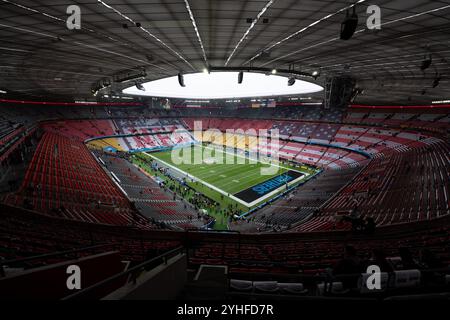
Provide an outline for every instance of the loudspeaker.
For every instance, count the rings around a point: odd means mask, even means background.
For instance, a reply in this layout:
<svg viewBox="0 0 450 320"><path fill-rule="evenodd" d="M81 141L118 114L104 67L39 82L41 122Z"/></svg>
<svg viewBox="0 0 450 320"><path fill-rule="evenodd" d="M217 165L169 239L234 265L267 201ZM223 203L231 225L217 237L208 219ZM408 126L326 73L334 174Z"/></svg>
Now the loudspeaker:
<svg viewBox="0 0 450 320"><path fill-rule="evenodd" d="M178 76L178 80L179 84L181 87L185 87L184 79L184 75L181 73L179 73Z"/></svg>
<svg viewBox="0 0 450 320"><path fill-rule="evenodd" d="M421 70L424 71L430 67L432 63L432 58L431 54L429 55L424 57L424 59L421 66Z"/></svg>
<svg viewBox="0 0 450 320"><path fill-rule="evenodd" d="M244 73L242 72L244 71L240 71L238 77L238 83L241 84L242 84L243 80Z"/></svg>
<svg viewBox="0 0 450 320"><path fill-rule="evenodd" d="M347 15L344 21L341 25L341 31L340 38L343 40L348 40L352 37L355 32L358 25L358 17L355 11L355 8L353 8L353 13L350 17L349 12L350 11L347 11Z"/></svg>

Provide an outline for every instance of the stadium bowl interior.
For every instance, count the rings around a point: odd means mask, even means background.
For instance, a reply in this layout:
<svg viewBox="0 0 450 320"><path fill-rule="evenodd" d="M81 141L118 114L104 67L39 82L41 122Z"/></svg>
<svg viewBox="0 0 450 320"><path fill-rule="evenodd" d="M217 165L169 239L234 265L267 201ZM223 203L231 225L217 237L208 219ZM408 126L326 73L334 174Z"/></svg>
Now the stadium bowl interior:
<svg viewBox="0 0 450 320"><path fill-rule="evenodd" d="M444 1L405 0L345 1L276 1L162 0L66 1L4 0L0 4L0 299L98 300L142 299L251 301L268 299L300 301L450 299L450 95L449 4ZM369 285L374 265L379 286Z"/></svg>

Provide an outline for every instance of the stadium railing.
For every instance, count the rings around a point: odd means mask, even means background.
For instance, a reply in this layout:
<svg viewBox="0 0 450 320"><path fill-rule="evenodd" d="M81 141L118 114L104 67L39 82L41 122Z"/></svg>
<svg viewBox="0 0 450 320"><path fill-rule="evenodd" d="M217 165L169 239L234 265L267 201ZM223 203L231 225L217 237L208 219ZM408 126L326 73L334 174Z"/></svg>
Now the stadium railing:
<svg viewBox="0 0 450 320"><path fill-rule="evenodd" d="M61 259L65 259L78 257L78 253L79 254L93 253L93 251L101 250L102 253L106 248L114 249L116 245L114 244L102 244L70 250L33 256L24 258L0 261L0 277L5 276L5 267L17 267L15 266L25 267L38 264L48 260Z"/></svg>
<svg viewBox="0 0 450 320"><path fill-rule="evenodd" d="M73 294L63 298L62 300L76 300L99 299L103 298L114 290L130 282L136 283L138 277L144 272L155 268L160 265L167 265L167 263L170 258L182 253L185 249L184 246L180 246L163 254L142 263L125 271L108 278L91 286L81 290Z"/></svg>

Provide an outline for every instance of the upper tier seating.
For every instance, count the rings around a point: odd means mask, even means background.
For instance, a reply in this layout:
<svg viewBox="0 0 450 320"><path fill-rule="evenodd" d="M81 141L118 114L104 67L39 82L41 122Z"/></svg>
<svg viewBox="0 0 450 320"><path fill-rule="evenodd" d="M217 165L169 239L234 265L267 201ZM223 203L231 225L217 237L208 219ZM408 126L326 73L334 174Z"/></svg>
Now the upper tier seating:
<svg viewBox="0 0 450 320"><path fill-rule="evenodd" d="M302 143L292 142L288 142L281 147L279 153L280 157L319 167L333 169L339 169L358 166L366 160L366 157L357 153L331 147L308 145Z"/></svg>
<svg viewBox="0 0 450 320"><path fill-rule="evenodd" d="M131 151L135 151L145 149L156 149L164 147L171 147L175 145L185 144L189 144L195 141L191 134L187 131L178 131L175 133L157 133L146 135L129 136L118 138L108 138L95 140L88 143L89 146L95 149L103 150L106 148L112 148L118 151L126 152Z"/></svg>
<svg viewBox="0 0 450 320"><path fill-rule="evenodd" d="M155 118L151 119L136 119L130 120L125 119L113 120L117 125L120 134L148 134L162 132L172 132L178 129L184 129L184 127L178 120L174 119L162 119Z"/></svg>
<svg viewBox="0 0 450 320"><path fill-rule="evenodd" d="M372 155L378 154L382 152L404 152L415 148L419 148L439 142L441 140L413 131L405 131L394 129L386 129L366 127L356 126L342 126L337 133L331 142L332 144L352 149L353 150L363 151Z"/></svg>
<svg viewBox="0 0 450 320"><path fill-rule="evenodd" d="M107 136L111 136L115 134L114 127L112 121L108 120L72 120L68 121L63 121L49 122L42 125L46 131L55 133L60 134L73 139L74 138L83 141L94 138L98 137Z"/></svg>
<svg viewBox="0 0 450 320"><path fill-rule="evenodd" d="M448 126L450 122L450 116L447 112L439 110L435 111L431 110L426 112L422 111L415 111L413 110L405 112L389 112L375 111L351 110L344 119L344 122L358 124L381 125L385 125L397 127L403 127L418 128L436 131L442 131L444 132L449 129Z"/></svg>
<svg viewBox="0 0 450 320"><path fill-rule="evenodd" d="M330 142L340 128L340 125L330 124L309 123L305 123L282 121L276 121L271 129L278 129L280 134L281 138L297 141L318 143L322 143L326 144Z"/></svg>
<svg viewBox="0 0 450 320"><path fill-rule="evenodd" d="M245 131L249 130L256 131L256 134L259 134L258 130L267 130L271 128L273 121L269 120L258 120L248 119L244 120L239 118L231 119L227 118L223 119L212 118L208 118L185 118L183 119L185 127L191 130L203 129L201 130L216 129L225 132L228 130L240 130ZM197 125L202 126L199 128L195 127L197 121Z"/></svg>
<svg viewBox="0 0 450 320"><path fill-rule="evenodd" d="M343 117L343 111L336 109L325 109L321 107L311 106L295 106L297 105L288 106L279 105L275 108L253 108L245 106L241 108L235 109L211 108L177 108L178 114L180 116L197 117L221 117L263 119L294 119L312 121L334 122L338 123L342 121Z"/></svg>

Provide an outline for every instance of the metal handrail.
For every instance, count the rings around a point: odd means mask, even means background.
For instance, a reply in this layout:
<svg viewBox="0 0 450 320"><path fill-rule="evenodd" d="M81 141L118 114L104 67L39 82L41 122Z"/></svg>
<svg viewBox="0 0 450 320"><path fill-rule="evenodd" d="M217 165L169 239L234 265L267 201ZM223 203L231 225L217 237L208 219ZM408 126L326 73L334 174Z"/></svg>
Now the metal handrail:
<svg viewBox="0 0 450 320"><path fill-rule="evenodd" d="M45 254L28 257L24 258L16 259L12 259L8 260L0 261L0 267L5 265L12 264L27 262L35 260L42 259L51 258L69 254L92 250L111 246L114 246L114 244L100 244L102 245L97 245L93 246L70 250L64 251Z"/></svg>

